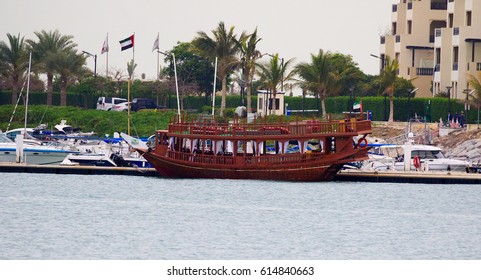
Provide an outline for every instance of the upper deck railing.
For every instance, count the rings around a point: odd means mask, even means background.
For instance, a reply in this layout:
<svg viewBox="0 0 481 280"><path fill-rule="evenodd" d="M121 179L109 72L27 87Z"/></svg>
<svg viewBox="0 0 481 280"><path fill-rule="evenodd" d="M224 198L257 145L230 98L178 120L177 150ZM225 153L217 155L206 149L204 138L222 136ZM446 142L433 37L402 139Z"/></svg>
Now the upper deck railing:
<svg viewBox="0 0 481 280"><path fill-rule="evenodd" d="M222 124L206 122L189 122L185 121L179 122L172 122L169 126L169 133L186 136L193 135L206 137L210 136L233 137L254 138L260 136L304 135L309 134L328 134L333 136L356 132L365 133L370 133L372 129L370 120L362 120L353 119L327 122L315 121L307 121L288 123L264 123L244 124L240 123L226 124Z"/></svg>

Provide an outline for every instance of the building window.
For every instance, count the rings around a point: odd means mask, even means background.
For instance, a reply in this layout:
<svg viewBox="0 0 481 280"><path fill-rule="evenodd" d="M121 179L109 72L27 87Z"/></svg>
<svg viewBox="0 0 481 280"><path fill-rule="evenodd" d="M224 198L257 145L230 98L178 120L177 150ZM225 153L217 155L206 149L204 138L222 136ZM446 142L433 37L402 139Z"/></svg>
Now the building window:
<svg viewBox="0 0 481 280"><path fill-rule="evenodd" d="M444 0L431 0L431 10L447 10L447 2Z"/></svg>
<svg viewBox="0 0 481 280"><path fill-rule="evenodd" d="M467 26L471 26L472 24L472 13L471 11L467 11L466 14L466 24Z"/></svg>
<svg viewBox="0 0 481 280"><path fill-rule="evenodd" d="M450 13L448 16L448 20L449 28L453 28L454 14Z"/></svg>
<svg viewBox="0 0 481 280"><path fill-rule="evenodd" d="M394 4L392 6L392 10L393 14L395 12L397 12L397 6L398 5Z"/></svg>
<svg viewBox="0 0 481 280"><path fill-rule="evenodd" d="M263 108L263 98L259 98L259 109L262 110Z"/></svg>
<svg viewBox="0 0 481 280"><path fill-rule="evenodd" d="M381 36L380 39L380 44L385 44L385 36Z"/></svg>
<svg viewBox="0 0 481 280"><path fill-rule="evenodd" d="M398 23L394 22L392 24L392 35L396 35L397 33L397 24Z"/></svg>
<svg viewBox="0 0 481 280"><path fill-rule="evenodd" d="M453 71L457 71L458 70L459 54L459 47L455 46L457 47L453 47Z"/></svg>
<svg viewBox="0 0 481 280"><path fill-rule="evenodd" d="M412 21L410 20L408 20L407 23L408 34L412 34Z"/></svg>
<svg viewBox="0 0 481 280"><path fill-rule="evenodd" d="M455 27L454 29L453 27L453 35L455 36L459 35L459 27Z"/></svg>
<svg viewBox="0 0 481 280"><path fill-rule="evenodd" d="M476 70L477 68L477 71L481 71L481 64L479 61L477 64Z"/></svg>
<svg viewBox="0 0 481 280"><path fill-rule="evenodd" d="M396 35L395 39L396 43L399 43L401 40L401 36L400 35Z"/></svg>

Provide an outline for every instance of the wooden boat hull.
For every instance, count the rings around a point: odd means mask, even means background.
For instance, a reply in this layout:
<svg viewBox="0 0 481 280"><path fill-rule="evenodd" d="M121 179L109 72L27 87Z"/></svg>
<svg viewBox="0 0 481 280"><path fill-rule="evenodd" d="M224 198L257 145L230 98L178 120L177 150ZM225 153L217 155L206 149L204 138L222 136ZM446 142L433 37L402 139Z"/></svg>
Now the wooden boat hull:
<svg viewBox="0 0 481 280"><path fill-rule="evenodd" d="M244 179L267 180L290 181L327 181L332 180L342 167L342 163L333 164L326 161L313 162L309 161L302 163L279 164L243 166L232 166L195 164L166 157L157 155L153 153L146 152L143 155L157 171L162 177L188 178L225 179Z"/></svg>

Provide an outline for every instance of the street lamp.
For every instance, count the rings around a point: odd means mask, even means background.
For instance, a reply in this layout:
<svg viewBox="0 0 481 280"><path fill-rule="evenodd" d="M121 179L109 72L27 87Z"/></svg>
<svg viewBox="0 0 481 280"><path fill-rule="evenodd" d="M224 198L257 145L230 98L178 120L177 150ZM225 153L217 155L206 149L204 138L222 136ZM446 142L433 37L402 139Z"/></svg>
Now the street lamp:
<svg viewBox="0 0 481 280"><path fill-rule="evenodd" d="M468 96L472 96L476 101L477 109L477 128L479 131L479 127L480 111L480 102L479 98L477 98L472 94L477 90L475 89L471 90L468 94L467 92L467 98L468 100Z"/></svg>
<svg viewBox="0 0 481 280"><path fill-rule="evenodd" d="M177 73L176 66L176 62L175 53L173 52L169 54L169 53L162 52L158 50L157 51L157 52L166 56L172 57L173 61L174 73L175 77L175 81L177 100L178 113L179 117L181 115L180 108L179 90L178 85ZM170 94L169 96L169 102L170 100ZM215 96L214 99L215 101ZM215 94L214 92L213 94ZM215 84L214 85L215 87Z"/></svg>
<svg viewBox="0 0 481 280"><path fill-rule="evenodd" d="M448 101L448 111L449 115L451 113L450 100L450 94L451 96L450 91L452 87L453 86L447 86L446 89L447 89Z"/></svg>
<svg viewBox="0 0 481 280"><path fill-rule="evenodd" d="M97 54L95 54L95 55L85 51L81 51L86 55L94 58L94 75L96 78L96 70L97 66L96 68L97 62Z"/></svg>
<svg viewBox="0 0 481 280"><path fill-rule="evenodd" d="M384 120L387 121L387 92L385 92L383 93L384 97ZM380 74L383 69L384 69L386 61L385 62L384 58L373 54L370 54L371 57L378 58L380 61L381 59L381 65ZM381 84L380 86L380 91L381 89Z"/></svg>
<svg viewBox="0 0 481 280"><path fill-rule="evenodd" d="M415 93L419 88L416 88L412 90L408 90L408 96L407 111L408 116L407 118L408 123L410 119L410 100L411 94Z"/></svg>
<svg viewBox="0 0 481 280"><path fill-rule="evenodd" d="M350 95L350 106L349 113L350 111L349 118L353 117L352 116L352 113L354 104L355 102L355 98L353 93L354 91L354 87L350 86L352 87L349 87Z"/></svg>
<svg viewBox="0 0 481 280"><path fill-rule="evenodd" d="M371 57L378 58L380 61L381 59L381 69L379 70L383 70L385 65L385 61L384 58L373 54L370 54Z"/></svg>

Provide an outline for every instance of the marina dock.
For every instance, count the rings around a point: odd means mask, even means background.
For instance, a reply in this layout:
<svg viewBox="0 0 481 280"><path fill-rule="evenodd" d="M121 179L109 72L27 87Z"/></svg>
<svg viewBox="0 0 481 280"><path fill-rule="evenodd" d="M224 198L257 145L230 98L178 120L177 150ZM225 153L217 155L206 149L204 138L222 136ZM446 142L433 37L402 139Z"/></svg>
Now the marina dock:
<svg viewBox="0 0 481 280"><path fill-rule="evenodd" d="M343 170L335 176L334 181L347 182L369 182L392 183L411 183L434 184L481 184L481 174L473 173L451 172L418 172L386 171L381 172L373 171ZM54 165L31 165L15 163L0 163L0 172L15 173L34 173L57 174L99 175L117 175L140 176L150 176L152 177L159 176L155 169L151 168L121 167L78 166Z"/></svg>
<svg viewBox="0 0 481 280"><path fill-rule="evenodd" d="M444 172L419 172L411 171L413 172L395 171L381 171L383 172L373 171L347 170L343 170L337 174L334 180L346 182L350 181L357 182L372 182L395 183L406 183L439 184L481 184L481 174L475 173L451 172L446 171Z"/></svg>
<svg viewBox="0 0 481 280"><path fill-rule="evenodd" d="M66 165L31 165L19 163L0 163L0 172L17 173L35 173L58 174L68 174L91 175L118 175L141 176L158 176L158 174L154 168L121 167L112 167L90 166L80 166L76 165L72 166Z"/></svg>

